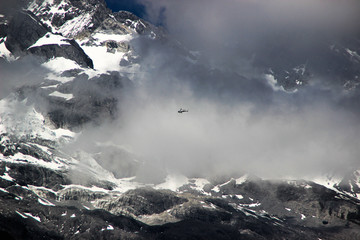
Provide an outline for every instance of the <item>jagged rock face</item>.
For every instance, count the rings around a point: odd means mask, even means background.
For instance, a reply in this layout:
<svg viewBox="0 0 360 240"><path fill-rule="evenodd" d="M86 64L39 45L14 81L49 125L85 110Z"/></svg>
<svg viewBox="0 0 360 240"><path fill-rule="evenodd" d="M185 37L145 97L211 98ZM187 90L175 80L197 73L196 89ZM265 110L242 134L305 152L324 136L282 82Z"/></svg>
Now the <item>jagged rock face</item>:
<svg viewBox="0 0 360 240"><path fill-rule="evenodd" d="M74 40L68 40L66 41L70 44L68 45L61 46L52 44L53 45L48 45L30 48L29 51L32 54L37 55L43 57L45 57L45 59L49 59L57 57L63 57L68 59L72 59L76 62L81 66L93 68L93 63L92 61L79 46Z"/></svg>
<svg viewBox="0 0 360 240"><path fill-rule="evenodd" d="M121 11L114 13L114 17L120 22L133 29L138 33L140 34L149 33L152 27L150 24L142 20L138 17L131 13L126 11Z"/></svg>
<svg viewBox="0 0 360 240"><path fill-rule="evenodd" d="M2 211L0 219L0 228L2 237L7 236L11 239L74 239L72 238L85 239L93 238L102 239L147 239L144 236L145 225L126 217L120 216L114 216L104 211L93 211L83 210L73 207L62 207L44 206L37 201L31 199L15 200L11 195L1 192L0 195L0 203ZM23 202L19 207L19 201Z"/></svg>
<svg viewBox="0 0 360 240"><path fill-rule="evenodd" d="M360 179L360 171L358 170L349 174L343 178L341 182L337 185L337 189L341 191L349 193L351 196L355 197L359 196L360 192L360 185L359 187Z"/></svg>
<svg viewBox="0 0 360 240"><path fill-rule="evenodd" d="M101 200L94 205L108 211L114 214L124 214L132 216L145 215L149 215L163 212L166 210L171 208L175 205L181 204L187 200L180 198L170 192L162 191L156 191L152 189L139 189L131 190L116 199L109 199Z"/></svg>
<svg viewBox="0 0 360 240"><path fill-rule="evenodd" d="M278 183L263 181L250 181L238 186L233 182L223 186L219 189L221 193L231 194L245 196L255 200L259 203L259 207L280 217L289 218L295 218L301 215L303 219L302 224L310 226L322 226L324 220L328 223L336 225L343 220L348 221L357 222L360 215L358 203L354 204L347 197L339 196L333 191L321 186L308 182L297 181L288 183L282 182Z"/></svg>
<svg viewBox="0 0 360 240"><path fill-rule="evenodd" d="M30 239L36 239L36 233L53 239L74 237L85 238L89 236L111 239L121 238L140 239L167 239L175 238L186 239L190 238L203 239L310 239L324 238L331 239L355 239L360 233L358 228L359 210L359 203L318 185L307 182L278 182L251 180L239 183L233 180L223 183L227 179L213 183L207 183L207 187L198 188L198 194L189 193L184 187L184 192L174 192L167 190L157 190L150 188L139 188L122 193L99 187L94 190L77 185L72 186L65 174L36 165L29 165L21 161L17 163L4 162L0 168L0 188L1 221L9 220L11 225L1 225L0 230L14 238L26 237ZM10 147L9 142L3 142L2 149ZM130 216L145 223L158 226L150 226L131 219ZM97 208L103 209L107 211L91 210ZM24 157L32 152L24 152ZM22 229L18 233L15 229Z"/></svg>
<svg viewBox="0 0 360 240"><path fill-rule="evenodd" d="M35 186L43 186L52 189L61 189L60 185L65 185L71 182L65 177L63 173L50 170L46 168L31 166L15 164L13 165L6 165L9 169L9 176L15 179L17 179L17 183L20 185L25 186L30 183Z"/></svg>
<svg viewBox="0 0 360 240"><path fill-rule="evenodd" d="M54 122L57 127L66 127L70 128L79 127L83 124L91 121L95 123L99 123L103 120L116 116L117 110L117 103L119 95L118 95L124 85L129 84L128 79L122 77L117 74L113 74L109 75L104 75L94 79L89 80L85 79L82 79L81 75L72 82L64 85L58 88L60 92L66 93L69 92L75 97L69 101L61 98L55 98L49 99L50 105L48 114L50 119Z"/></svg>
<svg viewBox="0 0 360 240"><path fill-rule="evenodd" d="M13 17L8 26L7 35L7 41L5 42L6 46L9 50L15 54L20 54L28 49L32 45L40 38L45 35L48 31L44 25L37 21L35 16L31 13L17 12Z"/></svg>
<svg viewBox="0 0 360 240"><path fill-rule="evenodd" d="M80 189L73 188L70 188L66 189L60 190L56 197L57 200L62 201L67 201L72 200L82 202L89 202L93 201L97 199L100 199L106 196L107 196L107 194L100 192L92 192L94 191L78 188Z"/></svg>
<svg viewBox="0 0 360 240"><path fill-rule="evenodd" d="M46 0L41 0L39 1L30 1L28 8L40 18L42 22L52 27L53 31L61 34L67 37L80 38L90 32L94 32L96 29L111 30L115 33L124 33L132 29L140 34L151 34L155 36L154 32L161 33L155 27L139 18L133 14L125 11L121 11L113 14L106 6L105 2L101 0L75 1L70 0L66 1L55 1L51 6Z"/></svg>
<svg viewBox="0 0 360 240"><path fill-rule="evenodd" d="M85 31L92 31L99 27L102 22L108 15L110 11L106 6L104 1L100 0L75 1L71 0L65 1L55 1L51 4L44 0L38 1L29 1L29 9L37 15L43 22L47 22L49 26L54 27L53 32L58 32L62 34L67 37L75 37ZM76 25L71 25L71 21L76 22ZM52 8L56 11L51 11Z"/></svg>
<svg viewBox="0 0 360 240"><path fill-rule="evenodd" d="M85 53L74 40L66 40L67 44L65 45L51 44L32 47L41 37L50 37L50 35L46 35L49 31L49 29L41 23L33 13L29 12L19 12L13 16L9 24L7 31L6 47L15 55L23 55L28 53L40 56L46 60L56 57L63 57L74 60L76 62L81 66L93 68L93 62Z"/></svg>
<svg viewBox="0 0 360 240"><path fill-rule="evenodd" d="M17 137L11 135L1 134L0 139L1 146L0 147L0 153L4 156L13 156L18 153L25 154L23 155L28 155L46 162L51 162L55 159L53 159L51 150L54 150L55 144L49 141L43 141L35 139L29 140L31 139L17 139ZM44 147L44 145L50 148L50 152L44 152L38 147L37 143L41 143Z"/></svg>

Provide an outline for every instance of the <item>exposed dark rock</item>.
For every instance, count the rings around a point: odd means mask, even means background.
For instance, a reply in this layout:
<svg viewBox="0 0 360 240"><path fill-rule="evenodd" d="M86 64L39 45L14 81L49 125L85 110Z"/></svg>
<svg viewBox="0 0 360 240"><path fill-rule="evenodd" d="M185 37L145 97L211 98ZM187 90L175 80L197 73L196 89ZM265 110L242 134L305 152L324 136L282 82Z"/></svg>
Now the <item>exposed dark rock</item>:
<svg viewBox="0 0 360 240"><path fill-rule="evenodd" d="M281 201L296 201L302 199L305 193L306 193L305 189L301 188L286 184L280 184L277 188L276 195L277 193L277 198Z"/></svg>
<svg viewBox="0 0 360 240"><path fill-rule="evenodd" d="M71 44L69 45L58 45L56 44L46 45L35 47L30 48L29 51L32 54L40 56L46 59L46 60L57 57L62 57L73 60L83 67L88 67L93 68L93 63L92 61L79 46L74 40L68 40L67 42Z"/></svg>
<svg viewBox="0 0 360 240"><path fill-rule="evenodd" d="M130 190L119 197L114 199L107 199L101 200L96 203L96 206L115 214L127 214L135 216L142 215L150 215L156 213L160 213L174 206L182 203L187 201L186 199L177 197L176 195L169 191L159 191L149 188L137 188L139 189Z"/></svg>
<svg viewBox="0 0 360 240"><path fill-rule="evenodd" d="M28 164L27 165L23 164L12 164L7 166L11 169L9 175L17 180L18 185L27 186L25 185L29 184L37 186L43 186L48 188L59 189L59 186L69 184L70 182L61 172L57 172L46 168Z"/></svg>
<svg viewBox="0 0 360 240"><path fill-rule="evenodd" d="M60 75L63 77L75 77L79 75L81 75L79 74L83 71L80 69L73 69L65 71Z"/></svg>
<svg viewBox="0 0 360 240"><path fill-rule="evenodd" d="M2 212L0 215L0 231L6 235L14 239L87 239L91 238L100 239L144 239L143 235L145 234L146 225L140 223L132 219L122 216L114 216L102 210L91 211L78 209L73 207L59 206L45 206L40 204L35 200L25 200L5 199L0 195L0 205Z"/></svg>
<svg viewBox="0 0 360 240"><path fill-rule="evenodd" d="M40 56L46 60L56 57L62 57L73 60L81 66L93 68L93 62L85 53L79 45L73 40L67 40L68 44L66 45L62 45L52 44L34 47L31 47L37 40L49 33L49 29L39 21L39 19L32 13L19 11L12 19L7 30L6 46L13 54L22 56L29 53Z"/></svg>
<svg viewBox="0 0 360 240"><path fill-rule="evenodd" d="M5 44L9 51L16 55L23 55L30 46L34 44L37 40L45 35L48 31L47 27L37 20L37 17L33 13L29 12L18 11L12 18L8 26L7 37Z"/></svg>
<svg viewBox="0 0 360 240"><path fill-rule="evenodd" d="M53 161L51 154L48 153L41 150L36 144L40 142L43 145L49 146L51 150L54 146L53 143L52 143L48 141L35 139L32 140L28 139L18 139L14 136L5 134L1 134L0 137L0 153L4 156L12 156L16 154L17 153L22 153L22 154L31 156L35 158L40 159L46 162L50 162Z"/></svg>
<svg viewBox="0 0 360 240"><path fill-rule="evenodd" d="M64 4L60 4L60 2L54 2L54 5L60 10L64 10L67 12L64 14L53 13L48 9L40 7L44 0L40 0L36 2L38 3L37 7L35 7L34 12L37 12L37 16L43 21L45 22L50 20L52 26L57 27L61 27L67 22L73 20L78 17L84 16L87 14L91 13L91 21L89 21L87 26L83 29L74 29L74 32L68 32L66 37L78 37L85 33L84 32L88 31L92 32L98 28L107 17L108 19L111 10L106 7L105 1L101 0L88 0L82 1L72 0Z"/></svg>
<svg viewBox="0 0 360 240"><path fill-rule="evenodd" d="M102 192L95 192L93 191L80 188L68 188L66 189L60 190L57 196L57 200L62 201L72 200L82 202L88 202L93 201L93 200L102 198L106 196L106 194Z"/></svg>
<svg viewBox="0 0 360 240"><path fill-rule="evenodd" d="M121 23L133 29L138 33L144 35L150 36L151 38L162 39L164 36L163 30L160 28L156 27L133 14L133 13L126 11L120 11L113 13L113 14L116 20Z"/></svg>
<svg viewBox="0 0 360 240"><path fill-rule="evenodd" d="M7 24L5 24L0 22L0 38L2 38L6 36L7 35L7 31L8 27Z"/></svg>
<svg viewBox="0 0 360 240"><path fill-rule="evenodd" d="M197 220L185 220L178 223L172 224L166 224L162 226L157 227L153 229L154 233L157 233L156 239L176 239L181 240L190 239L209 240L213 239L214 240L247 239L256 239L254 238L247 238L246 236L242 236L240 232L236 229L230 226L223 225L216 223L205 223L201 221Z"/></svg>

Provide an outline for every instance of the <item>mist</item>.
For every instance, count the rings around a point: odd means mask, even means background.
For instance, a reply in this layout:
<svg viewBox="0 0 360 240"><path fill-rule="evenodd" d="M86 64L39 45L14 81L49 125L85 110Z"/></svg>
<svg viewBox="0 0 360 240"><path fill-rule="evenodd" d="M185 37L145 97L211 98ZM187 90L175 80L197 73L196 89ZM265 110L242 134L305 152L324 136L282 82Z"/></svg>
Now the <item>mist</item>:
<svg viewBox="0 0 360 240"><path fill-rule="evenodd" d="M358 165L359 147L359 129L358 118L346 111L338 109L326 102L307 104L301 106L284 103L280 105L269 107L259 112L256 105L241 102L232 105L206 98L198 98L194 92L185 87L172 96L158 94L157 90L143 89L138 90L126 99L122 104L121 116L115 125L110 124L110 128L101 132L105 134L103 140L112 142L125 146L133 152L140 156L144 162L145 174L155 177L163 171L191 176L206 176L245 172L268 178L280 178L287 177L291 178L312 177L323 173L334 172L345 172ZM176 111L181 107L189 108L189 112L180 114ZM111 169L117 168L115 163Z"/></svg>
<svg viewBox="0 0 360 240"><path fill-rule="evenodd" d="M306 62L314 49L324 42L351 37L359 33L359 1L294 1L276 0L263 2L259 0L193 1L137 0L144 5L148 18L166 28L169 37L163 41L153 41L145 36L140 36L131 42L132 50L141 57L137 60L140 66L131 84L125 86L118 97L117 114L114 119L104 119L100 125L90 123L84 126L76 140L65 149L75 152L81 149L95 155L104 154L96 159L100 164L120 177L136 175L137 179L146 182L160 182L167 173L182 174L191 177L207 177L224 174L249 173L265 178L310 178L326 173L344 173L359 168L360 145L360 121L359 90L347 91L321 74L312 76L311 83L292 92L277 91L266 81L260 59L271 59L284 58L290 65L294 59ZM5 97L8 91L26 80L26 73L39 69L25 64L17 76L14 69L2 69L0 98ZM283 47L291 50L289 55L283 57L278 51ZM93 92L107 92L99 85ZM190 109L188 113L177 113L180 108ZM130 164L131 160L136 160L136 166ZM102 148L106 145L120 148ZM39 82L42 78L30 77ZM83 87L84 81L79 83L79 88ZM193 53L189 61L188 52Z"/></svg>
<svg viewBox="0 0 360 240"><path fill-rule="evenodd" d="M134 175L143 181L161 181L166 173L183 174L187 176L210 176L248 172L264 178L309 178L328 173L343 173L359 167L358 155L360 156L358 89L351 92L343 90L342 86L332 84L326 76L317 75L312 77L312 82L294 92L274 91L264 77L264 73L254 59L254 52L257 57L277 58L279 47L292 48L289 58L305 58L324 41L349 37L357 33L359 25L359 4L355 1L286 1L282 0L266 1L170 1L160 0L156 1L141 0L137 3L144 4L148 19L165 27L169 35L170 45L165 41L153 42L145 37L138 38L131 42L134 51L141 56L140 69L135 78L135 87L126 90L119 105L118 119L97 129L89 128L77 142L83 146L89 146L89 139L95 138L100 142L111 142L124 148L142 163ZM114 172L123 172L122 165L102 158L100 164L108 166ZM184 52L189 50L196 51L196 64L190 64ZM190 109L188 113L177 113L180 108ZM170 42L179 40L179 46Z"/></svg>
<svg viewBox="0 0 360 240"><path fill-rule="evenodd" d="M254 69L249 68L249 64L253 66L263 64L263 59L273 58L274 62L283 60L283 64L290 64L300 58L303 62L312 61L310 55L330 39L335 40L352 37L359 34L360 24L360 2L351 0L339 1L310 0L300 1L273 0L269 1L257 0L227 0L223 1L209 0L186 1L164 0L138 0L137 2L144 4L146 8L147 18L153 22L164 26L171 36L178 40L188 48L201 53L200 60L209 64L214 68L231 70L243 74L254 75ZM286 50L291 52L290 56L285 54Z"/></svg>
<svg viewBox="0 0 360 240"><path fill-rule="evenodd" d="M260 52L275 43L276 47L286 42L286 47L293 48L292 57L296 58L310 52L327 40L340 39L357 35L359 28L359 3L355 1L290 1L277 0L268 2L260 1L154 1L140 0L146 7L148 18L164 26L172 38L179 40L187 49L200 52L197 65L193 68L179 60L178 55L165 46L137 47L143 57L141 62L142 75L137 78L142 84L129 94L120 105L121 113L113 135L111 140L129 147L144 159L146 171L148 175L156 175L163 171L184 174L190 176L205 176L238 172L248 172L265 178L296 178L311 177L330 172L345 172L358 166L359 146L359 124L358 91L344 92L339 86L329 85L331 81L321 76L314 77L312 83L294 93L275 92L264 79L250 53L265 56ZM189 113L178 114L177 109L189 107Z"/></svg>
<svg viewBox="0 0 360 240"><path fill-rule="evenodd" d="M1 61L0 64L0 99L4 98L21 87L25 86L29 86L36 85L42 83L47 72L45 68L40 66L41 58L29 55L18 60L13 62Z"/></svg>
<svg viewBox="0 0 360 240"><path fill-rule="evenodd" d="M119 114L116 120L102 125L100 128L87 128L77 142L87 149L92 148L90 141L110 143L120 146L135 159L141 162L138 169L133 172L142 182L161 182L167 173L182 174L191 177L206 177L244 173L250 173L263 178L310 178L329 173L343 174L359 167L358 157L360 153L359 142L359 116L355 104L345 105L342 101L356 98L335 90L329 91L315 85L303 88L295 93L274 92L265 80L261 86L258 82L252 85L250 80L236 79L240 81L250 81L246 93L234 87L236 81L223 89L217 88L207 77L197 79L201 84L191 79L186 79L187 74L180 74L173 68L147 68L139 77L141 83L133 88L124 90L125 94L119 104ZM123 157L117 153L118 158L114 159L101 158L100 164L117 173L124 172ZM178 108L190 109L188 113L177 113ZM205 90L199 91L197 85L202 85ZM239 98L236 94L245 95ZM248 100L243 98L252 95ZM267 102L258 99L269 99Z"/></svg>

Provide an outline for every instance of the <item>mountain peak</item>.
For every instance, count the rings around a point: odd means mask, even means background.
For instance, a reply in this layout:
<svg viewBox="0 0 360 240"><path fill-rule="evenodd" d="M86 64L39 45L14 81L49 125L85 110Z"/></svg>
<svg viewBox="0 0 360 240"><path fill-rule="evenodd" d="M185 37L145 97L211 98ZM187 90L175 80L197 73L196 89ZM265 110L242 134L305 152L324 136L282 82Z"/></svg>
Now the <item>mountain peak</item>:
<svg viewBox="0 0 360 240"><path fill-rule="evenodd" d="M0 233L14 239L36 239L40 236L51 239L75 238L130 239L357 239L360 233L360 198L359 171L350 164L357 155L358 123L344 109L357 100L358 45L338 44L314 52L320 61L308 61L302 56L289 56L287 41L282 41L283 46L269 44L252 55L251 61L243 61L240 53L234 61L230 56L224 64L200 51L189 51L187 46L164 33L161 29L126 11L112 12L103 0L33 0L20 8L15 4L6 4L17 11L0 13L0 210ZM328 103L326 85L314 76L323 72L341 77L341 84L349 86ZM288 180L292 176L278 180L264 179L261 174L272 177L281 174L299 173L308 176L303 180ZM226 43L222 43L210 49L220 56L225 53ZM187 114L178 114L178 106L189 106L192 110ZM238 67L239 62L250 69L246 76ZM339 168L346 164L346 172ZM326 174L333 169L336 174Z"/></svg>

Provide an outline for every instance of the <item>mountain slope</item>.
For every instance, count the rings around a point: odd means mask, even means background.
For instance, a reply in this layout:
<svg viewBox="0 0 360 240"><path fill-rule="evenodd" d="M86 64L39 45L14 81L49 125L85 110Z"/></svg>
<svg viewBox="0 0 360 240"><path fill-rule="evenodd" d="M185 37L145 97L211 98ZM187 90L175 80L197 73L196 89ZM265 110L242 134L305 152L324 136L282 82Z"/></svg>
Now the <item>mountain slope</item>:
<svg viewBox="0 0 360 240"><path fill-rule="evenodd" d="M186 76L183 82L191 81L200 93L212 92L215 87L220 87L219 99L228 99L228 91L246 91L249 79L234 73L213 69L197 60L197 54L189 51L179 43L167 37L163 31L128 12L112 13L101 0L77 1L39 0L26 2L23 8L0 17L0 65L3 76L0 83L12 92L0 92L0 235L16 239L101 239L287 239L356 239L360 237L360 186L358 170L336 180L331 177L312 181L298 180L266 180L240 172L230 176L187 176L169 171L159 175L157 181L144 181L138 173L142 171L152 173L145 157L132 151L130 147L103 140L95 134L86 135L88 129L97 129L106 135L109 130L103 125L113 122L122 114L119 102L124 101L125 92L134 93L140 86L148 84L159 88L161 94L169 94L153 81L148 80L149 75L155 75L155 79L163 74L169 79ZM292 90L309 76L305 65L293 68L291 83L274 82L287 90ZM280 73L287 71L286 65L278 63L280 70L266 64L260 67L272 69L267 77L288 79ZM357 52L344 47L351 56L351 61L355 64L350 75L357 74ZM149 54L164 48L167 54L161 54L148 61ZM160 64L161 74L156 75L154 64ZM166 69L176 69L174 76L166 74ZM257 83L265 91L270 91L264 83ZM178 61L173 62L166 60L174 55ZM224 86L224 82L232 83L230 90ZM90 138L82 145L81 138Z"/></svg>

